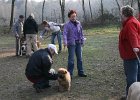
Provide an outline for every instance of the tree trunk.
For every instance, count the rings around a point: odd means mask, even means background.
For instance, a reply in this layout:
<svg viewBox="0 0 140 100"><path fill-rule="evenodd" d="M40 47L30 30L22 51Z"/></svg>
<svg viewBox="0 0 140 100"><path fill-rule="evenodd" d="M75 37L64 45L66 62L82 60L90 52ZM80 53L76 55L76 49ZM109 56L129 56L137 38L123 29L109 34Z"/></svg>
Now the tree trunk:
<svg viewBox="0 0 140 100"><path fill-rule="evenodd" d="M91 4L90 0L89 1L89 5L91 17L91 20L93 20L92 10L91 5Z"/></svg>
<svg viewBox="0 0 140 100"><path fill-rule="evenodd" d="M121 23L120 23L122 20L121 13L120 15L121 8L119 3L118 0L115 0L117 4L119 12L119 15L120 19L119 17L120 21L119 19L120 27L121 29Z"/></svg>
<svg viewBox="0 0 140 100"><path fill-rule="evenodd" d="M27 17L27 0L25 2L25 20Z"/></svg>
<svg viewBox="0 0 140 100"><path fill-rule="evenodd" d="M43 1L42 12L42 23L44 19L44 10L45 0Z"/></svg>
<svg viewBox="0 0 140 100"><path fill-rule="evenodd" d="M134 0L132 0L131 3L131 8L133 5Z"/></svg>
<svg viewBox="0 0 140 100"><path fill-rule="evenodd" d="M55 9L53 10L54 12L54 19L57 24L57 18Z"/></svg>
<svg viewBox="0 0 140 100"><path fill-rule="evenodd" d="M119 12L121 8L119 4L118 0L115 0L117 4L119 10Z"/></svg>
<svg viewBox="0 0 140 100"><path fill-rule="evenodd" d="M140 12L140 1L138 0L137 0L138 6L139 14Z"/></svg>
<svg viewBox="0 0 140 100"><path fill-rule="evenodd" d="M101 0L101 24L104 24L104 11L103 4L103 0Z"/></svg>
<svg viewBox="0 0 140 100"><path fill-rule="evenodd" d="M11 10L11 14L10 25L10 30L12 28L13 22L14 10L14 6L15 0L12 0Z"/></svg>
<svg viewBox="0 0 140 100"><path fill-rule="evenodd" d="M82 0L82 7L84 15L83 15L85 22L87 22L86 15L85 7L85 3L84 0Z"/></svg>
<svg viewBox="0 0 140 100"><path fill-rule="evenodd" d="M66 22L65 21L65 0L61 0L59 1L60 3L61 10L62 18L62 23Z"/></svg>

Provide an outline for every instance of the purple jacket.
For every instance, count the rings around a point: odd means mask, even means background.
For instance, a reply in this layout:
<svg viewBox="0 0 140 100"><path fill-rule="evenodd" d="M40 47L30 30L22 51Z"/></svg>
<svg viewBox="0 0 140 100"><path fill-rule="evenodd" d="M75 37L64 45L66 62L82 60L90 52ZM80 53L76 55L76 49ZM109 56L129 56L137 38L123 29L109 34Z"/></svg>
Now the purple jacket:
<svg viewBox="0 0 140 100"><path fill-rule="evenodd" d="M63 40L65 45L75 45L75 41L77 41L82 44L84 43L84 39L82 26L80 22L78 21L76 21L76 25L75 25L70 21L68 22L64 25L63 38Z"/></svg>

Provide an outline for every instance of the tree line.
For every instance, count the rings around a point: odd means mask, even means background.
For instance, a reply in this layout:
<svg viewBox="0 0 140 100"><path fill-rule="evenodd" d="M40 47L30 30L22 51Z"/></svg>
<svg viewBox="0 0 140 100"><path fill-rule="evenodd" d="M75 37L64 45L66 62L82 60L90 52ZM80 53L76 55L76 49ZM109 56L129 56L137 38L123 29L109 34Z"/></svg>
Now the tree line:
<svg viewBox="0 0 140 100"><path fill-rule="evenodd" d="M140 1L138 0L113 0L115 1L117 6L118 6L118 11L120 11L121 7L121 6L129 4L130 5L133 7L133 6L137 5L139 13L140 11ZM88 19L86 14L85 3L86 2L88 2L90 15L90 17L93 21L93 11L92 6L93 6L95 5L91 5L91 1L93 0L81 0L81 5L83 13L83 16L84 22L87 22L87 18ZM99 11L100 15L100 19L99 19L102 24L104 23L104 20L107 15L105 13L104 7L104 3L102 3L106 0L99 0L100 2L100 13ZM65 14L66 4L66 0L59 0L59 3L61 11L61 18L63 19L61 19L64 24L65 20ZM10 24L10 28L12 27L13 23L14 9L16 0L12 0L11 5L11 11ZM45 19L44 14L44 9L46 1L47 0L43 0L42 5L42 21ZM28 0L25 0L25 20L27 16L27 10Z"/></svg>

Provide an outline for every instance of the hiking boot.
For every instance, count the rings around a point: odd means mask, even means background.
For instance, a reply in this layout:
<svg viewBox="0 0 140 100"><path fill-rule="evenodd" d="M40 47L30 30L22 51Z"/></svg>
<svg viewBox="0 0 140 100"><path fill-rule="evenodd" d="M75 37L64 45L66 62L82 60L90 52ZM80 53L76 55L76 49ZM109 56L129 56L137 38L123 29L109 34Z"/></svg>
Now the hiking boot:
<svg viewBox="0 0 140 100"><path fill-rule="evenodd" d="M85 74L78 74L79 77L87 77L87 75Z"/></svg>
<svg viewBox="0 0 140 100"><path fill-rule="evenodd" d="M33 84L33 88L35 88L36 92L37 93L41 93L42 91L43 90L36 86L38 85L34 84Z"/></svg>

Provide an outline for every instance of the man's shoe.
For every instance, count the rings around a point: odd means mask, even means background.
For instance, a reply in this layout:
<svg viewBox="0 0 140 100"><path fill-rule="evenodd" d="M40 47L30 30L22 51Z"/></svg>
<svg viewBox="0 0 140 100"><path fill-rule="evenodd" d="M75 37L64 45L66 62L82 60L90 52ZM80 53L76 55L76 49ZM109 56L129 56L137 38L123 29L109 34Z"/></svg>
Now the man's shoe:
<svg viewBox="0 0 140 100"><path fill-rule="evenodd" d="M35 87L36 93L41 93L42 91L42 89L36 88Z"/></svg>
<svg viewBox="0 0 140 100"><path fill-rule="evenodd" d="M33 83L33 88L35 88L36 92L37 93L41 93L42 91L42 89L41 89L34 84Z"/></svg>
<svg viewBox="0 0 140 100"><path fill-rule="evenodd" d="M45 85L43 88L43 89L48 88L52 87L50 86L52 85Z"/></svg>
<svg viewBox="0 0 140 100"><path fill-rule="evenodd" d="M59 49L58 54L61 53L61 49L60 51Z"/></svg>
<svg viewBox="0 0 140 100"><path fill-rule="evenodd" d="M16 54L15 56L18 57L20 55Z"/></svg>
<svg viewBox="0 0 140 100"><path fill-rule="evenodd" d="M87 77L87 75L85 74L78 74L79 77Z"/></svg>

